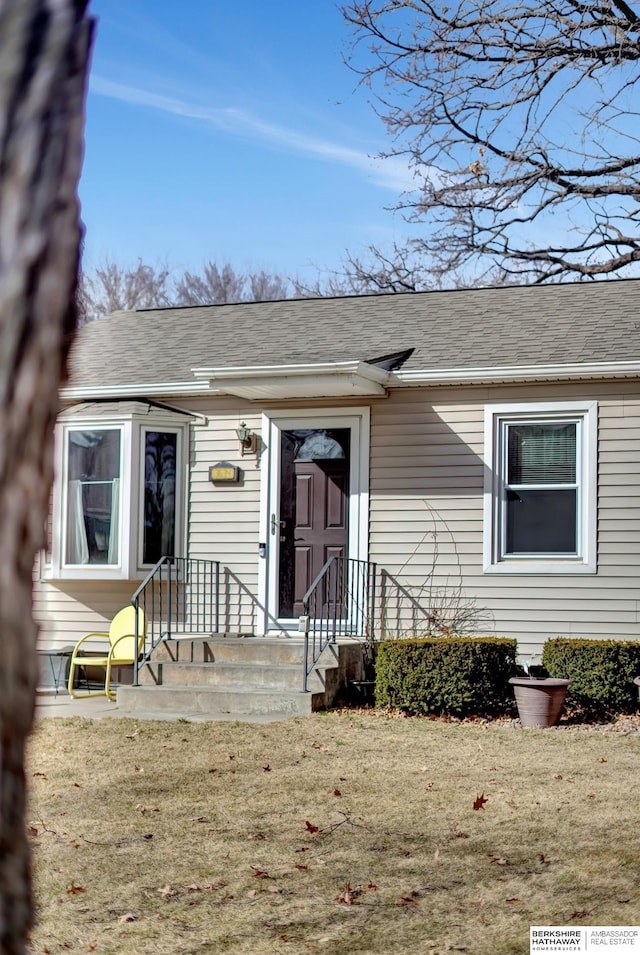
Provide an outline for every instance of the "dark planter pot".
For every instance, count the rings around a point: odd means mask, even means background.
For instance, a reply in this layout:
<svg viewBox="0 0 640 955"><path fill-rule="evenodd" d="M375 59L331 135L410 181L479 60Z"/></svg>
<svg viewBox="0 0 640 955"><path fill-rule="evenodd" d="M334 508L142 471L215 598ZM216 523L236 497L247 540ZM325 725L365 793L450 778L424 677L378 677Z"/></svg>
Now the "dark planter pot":
<svg viewBox="0 0 640 955"><path fill-rule="evenodd" d="M520 720L523 727L536 727L541 728L553 726L557 723L565 700L567 689L571 681L567 679L515 677L508 680L513 687Z"/></svg>

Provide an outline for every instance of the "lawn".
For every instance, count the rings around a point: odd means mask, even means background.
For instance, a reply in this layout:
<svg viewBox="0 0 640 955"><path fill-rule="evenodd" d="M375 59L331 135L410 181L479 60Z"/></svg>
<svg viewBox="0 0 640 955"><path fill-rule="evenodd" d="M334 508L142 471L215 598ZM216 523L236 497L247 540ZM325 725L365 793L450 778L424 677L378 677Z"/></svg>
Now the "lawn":
<svg viewBox="0 0 640 955"><path fill-rule="evenodd" d="M28 770L31 792L29 824L33 845L37 923L30 948L33 953L214 953L363 955L369 953L502 955L529 952L529 925L640 925L640 816L636 789L640 736L576 730L535 730L401 718L362 711L341 711L270 724L149 722L130 720L41 720L32 739Z"/></svg>

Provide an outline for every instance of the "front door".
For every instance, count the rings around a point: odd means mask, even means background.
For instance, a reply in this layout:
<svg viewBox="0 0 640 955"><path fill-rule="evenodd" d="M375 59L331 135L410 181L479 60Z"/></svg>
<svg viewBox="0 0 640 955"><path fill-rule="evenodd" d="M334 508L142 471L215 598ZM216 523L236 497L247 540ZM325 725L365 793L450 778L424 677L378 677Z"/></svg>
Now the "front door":
<svg viewBox="0 0 640 955"><path fill-rule="evenodd" d="M280 466L280 489L278 584L278 617L295 618L303 613L302 599L328 559L332 557L346 558L348 554L349 526L350 428L300 428L281 431Z"/></svg>

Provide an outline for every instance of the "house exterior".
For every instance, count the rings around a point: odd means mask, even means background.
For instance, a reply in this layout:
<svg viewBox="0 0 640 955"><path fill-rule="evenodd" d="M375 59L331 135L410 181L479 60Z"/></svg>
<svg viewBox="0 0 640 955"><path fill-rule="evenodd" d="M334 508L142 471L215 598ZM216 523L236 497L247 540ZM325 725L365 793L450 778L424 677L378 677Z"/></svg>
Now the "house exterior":
<svg viewBox="0 0 640 955"><path fill-rule="evenodd" d="M70 381L61 394L49 549L36 566L34 600L42 647L67 646L89 630L101 630L164 553L219 561L250 599L232 611L227 625L241 633L292 635L303 610L300 597L331 554L374 563L385 575L377 636L420 633L460 612L481 632L517 638L520 654L539 653L546 638L562 635L639 639L640 536L640 279L597 283L497 288L118 312L82 327L72 352Z"/></svg>

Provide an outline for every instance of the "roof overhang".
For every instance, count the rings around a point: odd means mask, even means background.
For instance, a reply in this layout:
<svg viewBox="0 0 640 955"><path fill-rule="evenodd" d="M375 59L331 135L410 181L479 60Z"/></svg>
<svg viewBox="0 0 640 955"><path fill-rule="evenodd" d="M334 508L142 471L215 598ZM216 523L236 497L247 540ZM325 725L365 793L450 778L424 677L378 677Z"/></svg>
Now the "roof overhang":
<svg viewBox="0 0 640 955"><path fill-rule="evenodd" d="M363 361L345 361L308 364L203 367L192 369L193 380L178 382L143 382L113 385L67 386L60 391L61 401L109 400L197 395L231 395L252 400L267 400L333 397L384 397L390 388L504 384L529 382L628 379L640 378L640 361L620 361L553 364L425 369L400 369L390 372Z"/></svg>
<svg viewBox="0 0 640 955"><path fill-rule="evenodd" d="M349 361L301 364L230 367L205 367L192 369L195 378L209 382L210 390L251 400L295 399L329 397L385 397L387 386L394 377L392 373L358 360Z"/></svg>

